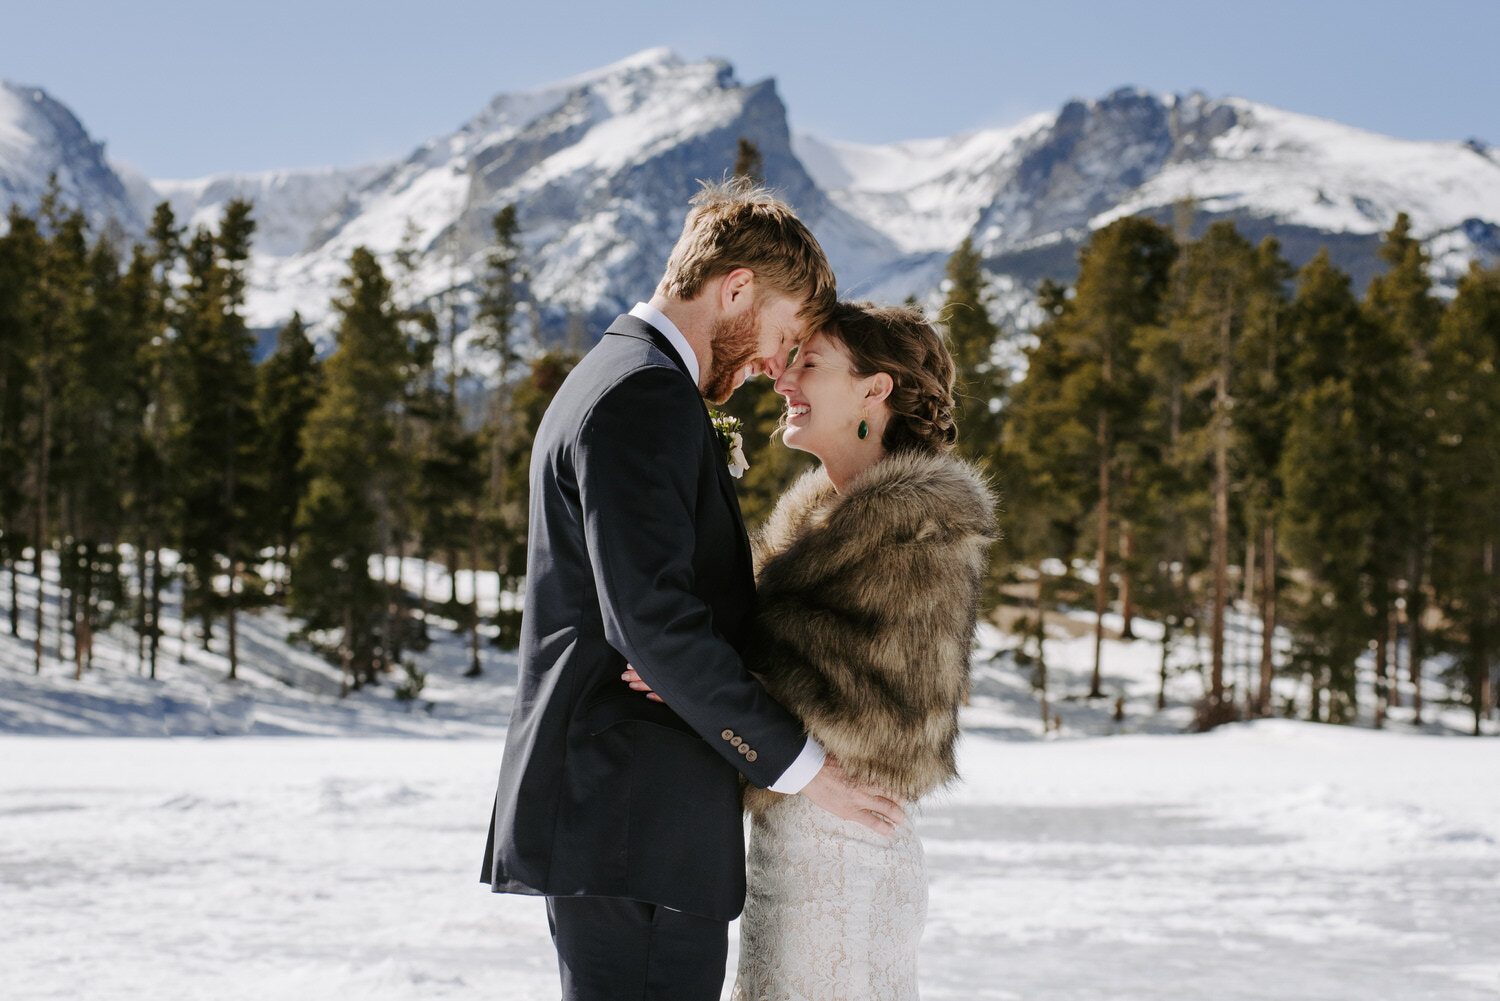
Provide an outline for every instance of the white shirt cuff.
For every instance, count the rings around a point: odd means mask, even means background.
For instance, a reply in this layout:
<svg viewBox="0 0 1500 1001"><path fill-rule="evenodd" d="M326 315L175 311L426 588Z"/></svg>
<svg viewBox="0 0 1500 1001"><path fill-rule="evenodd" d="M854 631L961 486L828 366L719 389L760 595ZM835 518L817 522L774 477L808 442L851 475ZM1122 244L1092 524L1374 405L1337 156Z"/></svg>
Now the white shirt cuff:
<svg viewBox="0 0 1500 1001"><path fill-rule="evenodd" d="M815 776L821 770L826 758L825 750L810 736L799 755L770 788L774 792L790 795L799 793Z"/></svg>

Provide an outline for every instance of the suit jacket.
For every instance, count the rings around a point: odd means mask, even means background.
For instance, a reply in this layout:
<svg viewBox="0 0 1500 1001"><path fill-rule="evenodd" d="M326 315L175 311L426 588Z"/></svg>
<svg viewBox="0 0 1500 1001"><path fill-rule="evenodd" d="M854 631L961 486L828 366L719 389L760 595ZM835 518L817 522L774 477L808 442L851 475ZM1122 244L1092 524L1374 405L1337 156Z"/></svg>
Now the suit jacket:
<svg viewBox="0 0 1500 1001"><path fill-rule="evenodd" d="M521 634L519 678L482 874L495 892L626 897L722 920L738 915L744 897L744 856L738 774L761 787L774 783L805 746L805 730L747 672L736 649L753 615L754 589L751 555L726 461L698 390L661 332L627 314L619 318L564 382L539 426L531 460L527 592ZM650 702L618 678L629 662L666 704Z"/></svg>

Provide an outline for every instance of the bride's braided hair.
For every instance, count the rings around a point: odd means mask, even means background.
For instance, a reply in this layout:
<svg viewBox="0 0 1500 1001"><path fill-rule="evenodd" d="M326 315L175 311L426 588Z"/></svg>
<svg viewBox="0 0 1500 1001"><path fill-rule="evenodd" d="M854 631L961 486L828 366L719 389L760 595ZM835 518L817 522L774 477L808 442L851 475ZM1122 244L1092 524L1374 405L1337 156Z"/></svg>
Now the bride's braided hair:
<svg viewBox="0 0 1500 1001"><path fill-rule="evenodd" d="M882 371L892 378L894 386L884 405L891 411L881 442L888 453L914 449L941 453L952 449L958 435L953 414L954 361L939 335L922 314L910 308L862 303L839 302L827 333L841 341L852 358L855 374L862 379Z"/></svg>

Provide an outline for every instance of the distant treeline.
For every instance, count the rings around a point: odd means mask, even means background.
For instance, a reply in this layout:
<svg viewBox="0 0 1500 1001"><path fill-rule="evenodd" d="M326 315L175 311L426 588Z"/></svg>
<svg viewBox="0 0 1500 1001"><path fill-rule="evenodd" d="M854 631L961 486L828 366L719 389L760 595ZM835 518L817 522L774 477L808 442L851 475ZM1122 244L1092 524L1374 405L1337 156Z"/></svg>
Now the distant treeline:
<svg viewBox="0 0 1500 1001"><path fill-rule="evenodd" d="M453 359L454 330L426 308L399 299L419 261L410 246L393 255L391 276L369 250L357 248L333 304L336 348L321 361L298 315L280 330L275 351L258 366L244 317L245 271L254 225L249 202L229 202L217 230L184 231L165 202L157 207L147 239L125 254L106 238L91 240L82 214L61 204L55 183L34 217L12 209L0 250L0 564L10 572L9 630L20 637L23 623L16 582L19 562L40 576L47 552L55 555L65 600L53 622L39 600L29 629L38 673L49 651L71 658L77 676L89 667L94 633L123 620L137 632L140 669L156 676L163 588L181 583L184 616L199 620L205 647L222 622L232 677L238 666L236 615L240 609L281 602L308 625L303 635L342 665L348 686L367 684L401 665L403 650L424 644L428 595L411 596L371 562L377 555L418 556L495 571L510 588L524 576L527 462L535 424L576 357L519 344L514 325L522 276L513 207L497 213L470 344L496 367L495 388L468 414L461 413L455 369L438 376L435 359ZM472 673L480 670L478 616L451 593L430 598L472 635ZM515 613L501 612L503 635L515 634Z"/></svg>
<svg viewBox="0 0 1500 1001"><path fill-rule="evenodd" d="M1434 296L1425 254L1403 215L1383 240L1385 270L1360 297L1324 253L1294 274L1272 239L1253 247L1225 222L1192 241L1142 217L1122 219L1093 234L1072 287L1044 281L1024 375L1007 368L979 256L967 240L949 260L940 319L959 367L959 451L991 473L1004 500L990 599L1004 606L1047 706L1045 619L1066 604L1093 604L1101 639L1106 611L1163 622L1163 675L1178 644L1208 640L1200 726L1244 716L1286 713L1345 723L1368 697L1377 723L1405 698L1423 713L1419 664L1436 657L1478 720L1492 711L1500 615L1500 272L1471 269L1450 303ZM535 425L577 356L525 341L516 321L525 274L513 207L497 213L470 345L496 369L477 411L458 400L453 323L402 295L421 260L409 245L385 263L357 248L334 301L335 351L320 361L298 316L280 331L275 352L257 366L243 315L246 266L254 225L249 203L230 202L216 231L184 232L163 203L146 240L125 254L60 203L54 188L34 217L12 210L0 257L0 566L10 570L9 630L33 639L38 672L50 647L86 670L94 632L122 620L138 633L141 670L155 673L162 590L177 580L205 645L222 622L233 672L237 609L284 603L355 686L378 681L424 641L429 602L468 629L477 673L480 630L473 604L405 591L377 557L417 556L498 573L503 587L516 588L525 575L527 471ZM744 420L750 469L739 486L752 525L810 460L771 439L783 407L767 380L753 380L724 408ZM40 573L45 551L62 567L63 614L21 622L15 572ZM1225 615L1235 603L1262 619L1266 641L1251 665L1227 663ZM1373 651L1374 691L1357 691L1355 660ZM1274 677L1299 679L1296 698L1272 698ZM1108 696L1097 643L1091 696ZM500 612L499 635L514 638L515 612Z"/></svg>

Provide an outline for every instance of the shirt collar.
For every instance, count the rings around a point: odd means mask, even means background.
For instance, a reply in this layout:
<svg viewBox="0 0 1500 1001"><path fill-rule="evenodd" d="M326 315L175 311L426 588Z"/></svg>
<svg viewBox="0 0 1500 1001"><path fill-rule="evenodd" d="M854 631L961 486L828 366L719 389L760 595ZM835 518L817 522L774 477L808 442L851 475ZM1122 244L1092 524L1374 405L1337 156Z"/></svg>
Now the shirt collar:
<svg viewBox="0 0 1500 1001"><path fill-rule="evenodd" d="M629 314L649 324L663 334L674 349L688 370L695 386L700 383L700 367L695 354L685 337L675 324L656 308L645 302L639 302L631 309Z"/></svg>

